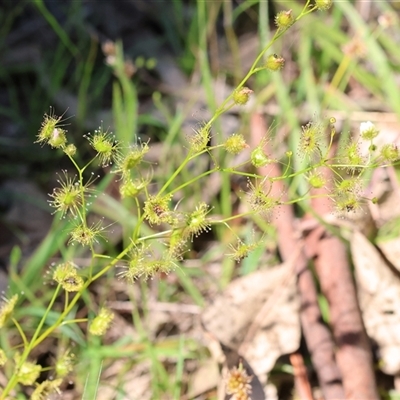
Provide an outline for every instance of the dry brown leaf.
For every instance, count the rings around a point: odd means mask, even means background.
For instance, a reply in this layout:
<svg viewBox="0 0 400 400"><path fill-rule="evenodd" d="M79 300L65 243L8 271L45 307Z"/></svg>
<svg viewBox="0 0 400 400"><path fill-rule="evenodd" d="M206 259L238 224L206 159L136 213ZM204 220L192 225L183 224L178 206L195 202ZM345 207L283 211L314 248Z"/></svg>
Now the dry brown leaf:
<svg viewBox="0 0 400 400"><path fill-rule="evenodd" d="M298 349L300 340L299 301L296 288L296 277L292 263L286 263L280 266L256 272L233 281L221 295L203 312L202 319L204 327L224 345L235 350L248 361L255 373L259 376L271 370L279 356L290 353Z"/></svg>
<svg viewBox="0 0 400 400"><path fill-rule="evenodd" d="M400 190L398 189L398 185L395 181L396 177L394 172L388 168L387 170L378 170L374 172L374 179L377 183L374 184L374 196L378 196L379 200L378 208L379 210L379 227L400 217Z"/></svg>
<svg viewBox="0 0 400 400"><path fill-rule="evenodd" d="M190 389L187 395L187 398L192 399L216 387L220 383L219 374L218 363L211 359L199 365L198 369L190 375Z"/></svg>
<svg viewBox="0 0 400 400"><path fill-rule="evenodd" d="M397 238L391 239L390 240L380 241L378 245L384 255L391 264L400 272L400 239L398 236Z"/></svg>
<svg viewBox="0 0 400 400"><path fill-rule="evenodd" d="M398 276L391 270L377 250L367 239L364 235L359 232L355 231L350 242L352 255L355 268L360 307L362 312L365 326L368 334L378 345L381 359L380 367L382 371L388 374L398 374L400 371L400 281Z"/></svg>

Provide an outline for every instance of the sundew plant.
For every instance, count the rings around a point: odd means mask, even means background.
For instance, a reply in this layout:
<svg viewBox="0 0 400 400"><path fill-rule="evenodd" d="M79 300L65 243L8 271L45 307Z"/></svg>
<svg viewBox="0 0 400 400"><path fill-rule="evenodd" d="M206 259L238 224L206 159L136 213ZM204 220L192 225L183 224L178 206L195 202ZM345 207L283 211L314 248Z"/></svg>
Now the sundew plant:
<svg viewBox="0 0 400 400"><path fill-rule="evenodd" d="M91 262L83 269L76 260L67 259L51 268L50 283L43 290L54 290L46 311L32 331L25 331L16 311L26 300L23 293L11 293L3 301L0 311L0 328L14 326L19 334L18 341L13 340L7 351L0 349L0 364L4 368L8 381L0 388L0 399L16 398L23 388L29 386L32 400L48 399L51 394L60 393L62 385L73 371L75 359L71 347L62 340L65 351L59 354L45 380L40 378L43 368L35 359L35 349L51 336L61 341L58 328L76 324L91 338L103 336L112 325L114 314L106 305L92 311L94 317L70 318L71 313L88 294L92 284L108 273L130 285L174 273L184 261L194 239L217 226L234 232L230 224L237 219L250 219L258 216L267 220L274 210L285 204L306 202L314 196L320 196L317 189L328 188L327 194L335 203L337 212L342 215L356 211L364 204L375 199L363 197L363 189L371 171L382 166L393 165L399 158L398 148L390 143L378 146L375 141L380 131L369 121L361 123L359 133L338 149L335 119L328 116L324 119L312 121L302 126L297 152L287 151L281 159L275 159L267 147L269 140L267 135L256 147L251 147L243 134L235 133L227 138L221 138L213 128L219 117L235 106L244 106L255 93L247 87L249 78L261 71L267 71L272 74L284 68L285 59L271 51L272 45L301 19L314 12L322 13L331 7L332 0L308 0L297 16L290 9L279 13L275 16L276 30L271 40L259 53L249 71L232 92L218 107L210 119L199 124L187 138L183 159L178 167L160 183L153 180L146 157L152 146L151 142L123 143L110 131L101 127L85 136L95 155L86 165L80 165L76 147L70 140L63 119L53 111L45 116L37 137L37 144L62 151L69 159L73 169L59 173L58 186L51 192L49 202L58 218L69 220L67 245L83 247L89 251ZM116 257L99 251L98 243L103 242L118 221L108 225L101 220L90 220L91 206L102 194L96 186L97 177L90 173L99 164L118 184L120 200L131 199L137 222L129 234L129 241ZM222 216L216 212L211 204L201 201L196 204L181 196L182 191L199 182L206 187L208 180L214 174L236 175L246 178L247 184L241 195L244 206L238 214ZM308 189L302 194L291 193L289 198L273 195L271 189L277 181L289 181L295 178L302 178ZM236 244L226 249L226 255L239 262L261 244L263 240L246 241L238 236ZM177 185L177 178L200 158L209 157L209 169ZM278 162L284 171L281 176L271 177L258 174L258 169ZM236 393L235 385L229 386L229 393L246 399L249 379L246 374L243 393ZM249 156L238 165L231 165L234 156L243 153ZM114 64L115 75L123 80L127 71ZM333 171L334 181L326 179L325 169ZM148 234L147 226L154 228L156 233ZM368 148L367 155L360 147ZM161 242L164 250L160 253L159 248Z"/></svg>

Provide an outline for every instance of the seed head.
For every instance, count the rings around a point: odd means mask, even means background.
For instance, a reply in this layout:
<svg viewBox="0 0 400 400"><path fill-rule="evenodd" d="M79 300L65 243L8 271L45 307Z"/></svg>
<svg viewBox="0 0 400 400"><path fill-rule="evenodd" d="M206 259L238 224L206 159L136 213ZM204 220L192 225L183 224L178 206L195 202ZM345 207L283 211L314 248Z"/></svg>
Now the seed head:
<svg viewBox="0 0 400 400"><path fill-rule="evenodd" d="M60 378L63 378L73 371L74 363L75 359L75 355L68 350L67 350L59 357L57 359L55 364L55 368L56 376Z"/></svg>
<svg viewBox="0 0 400 400"><path fill-rule="evenodd" d="M41 371L41 366L31 362L27 361L23 362L23 364L19 367L21 368L17 368L20 362L21 358L20 353L15 353L14 358L16 368L13 374L17 377L17 381L22 384L27 386L32 385L35 383L39 376Z"/></svg>
<svg viewBox="0 0 400 400"><path fill-rule="evenodd" d="M74 263L70 262L66 262L57 266L53 274L53 278L57 283L61 285L64 290L68 292L76 292L82 289L84 284L83 279L79 276L77 271L77 267Z"/></svg>
<svg viewBox="0 0 400 400"><path fill-rule="evenodd" d="M245 105L248 101L250 97L250 94L254 92L250 89L246 87L241 87L243 88L236 89L233 93L233 99L236 105Z"/></svg>
<svg viewBox="0 0 400 400"><path fill-rule="evenodd" d="M292 10L288 10L286 11L282 11L277 14L275 18L275 23L279 30L280 29L286 29L290 27L294 22L295 20L292 13Z"/></svg>
<svg viewBox="0 0 400 400"><path fill-rule="evenodd" d="M385 144L380 150L380 156L384 163L392 163L398 160L399 158L399 151L396 145L394 144Z"/></svg>
<svg viewBox="0 0 400 400"><path fill-rule="evenodd" d="M76 150L77 150L75 145L71 144L70 144L66 146L64 150L65 154L66 154L71 157L72 157L76 154Z"/></svg>
<svg viewBox="0 0 400 400"><path fill-rule="evenodd" d="M316 156L322 156L321 146L322 146L321 140L323 135L322 128L320 124L311 122L306 125L302 126L302 130L300 138L299 151L299 155L306 158L311 159Z"/></svg>
<svg viewBox="0 0 400 400"><path fill-rule="evenodd" d="M184 233L184 237L189 237L192 239L198 236L202 233L210 230L210 223L207 218L207 216L210 211L209 206L205 203L200 203L193 212L187 215L185 223Z"/></svg>
<svg viewBox="0 0 400 400"><path fill-rule="evenodd" d="M262 145L257 146L251 153L250 159L253 166L257 168L263 167L269 164L274 162L274 160L269 157L264 151L262 147L263 147L263 143Z"/></svg>
<svg viewBox="0 0 400 400"><path fill-rule="evenodd" d="M315 4L318 10L325 11L332 7L333 0L315 0Z"/></svg>
<svg viewBox="0 0 400 400"><path fill-rule="evenodd" d="M172 195L168 195L164 196L149 196L148 200L144 203L144 215L151 225L158 225L162 223L167 223L172 225L177 221L173 214L169 209L169 205Z"/></svg>
<svg viewBox="0 0 400 400"><path fill-rule="evenodd" d="M232 134L226 141L224 145L224 147L227 152L235 155L240 153L244 149L249 147L246 142L242 134Z"/></svg>
<svg viewBox="0 0 400 400"><path fill-rule="evenodd" d="M66 132L64 129L56 127L53 131L48 141L48 143L51 147L56 148L64 148L67 142L66 136Z"/></svg>
<svg viewBox="0 0 400 400"><path fill-rule="evenodd" d="M265 68L266 68L271 71L276 71L280 70L284 67L285 61L285 59L275 54L270 54L272 55L269 55L265 64Z"/></svg>
<svg viewBox="0 0 400 400"><path fill-rule="evenodd" d="M307 179L309 183L312 188L319 189L325 186L326 186L326 180L320 172L313 170L307 177Z"/></svg>
<svg viewBox="0 0 400 400"><path fill-rule="evenodd" d="M252 391L251 384L252 376L249 376L244 368L242 363L240 361L239 367L235 367L230 370L229 371L225 379L226 387L226 393L232 396L230 400L250 400Z"/></svg>
<svg viewBox="0 0 400 400"><path fill-rule="evenodd" d="M89 330L91 334L96 336L100 336L104 335L109 328L114 317L114 315L111 311L106 308L102 307L100 311L98 316L94 318L94 319L90 325Z"/></svg>
<svg viewBox="0 0 400 400"><path fill-rule="evenodd" d="M211 138L211 134L210 132L211 128L209 124L204 124L198 129L194 130L194 134L187 137L188 143L189 141L190 149L191 153L198 153L206 149Z"/></svg>
<svg viewBox="0 0 400 400"><path fill-rule="evenodd" d="M51 394L52 395L56 394L60 395L61 393L60 389L59 388L62 382L62 379L57 379L53 380L46 380L39 384L34 391L31 396L31 400L46 400L52 398Z"/></svg>

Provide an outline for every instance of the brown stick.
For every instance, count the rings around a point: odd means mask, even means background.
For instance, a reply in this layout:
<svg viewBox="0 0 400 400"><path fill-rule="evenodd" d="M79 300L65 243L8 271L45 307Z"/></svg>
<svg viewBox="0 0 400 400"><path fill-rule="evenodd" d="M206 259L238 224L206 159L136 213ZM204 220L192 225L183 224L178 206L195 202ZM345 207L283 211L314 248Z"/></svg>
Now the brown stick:
<svg viewBox="0 0 400 400"><path fill-rule="evenodd" d="M290 361L292 365L295 379L295 386L301 400L313 400L313 396L310 384L307 376L307 372L302 355L298 352L290 354Z"/></svg>
<svg viewBox="0 0 400 400"><path fill-rule="evenodd" d="M369 340L366 334L361 315L345 246L340 239L329 234L322 226L316 228L315 234L320 238L316 251L316 256L314 264L318 275L322 291L326 297L329 304L331 324L335 341L337 345L336 357L342 376L346 399L379 399L376 386L375 377L372 365L372 354ZM312 200L312 206L315 212L322 216L332 211L333 206L332 201L328 196L329 188L319 189L318 194L326 194L324 198L319 197ZM327 181L332 181L333 173L328 167L322 170Z"/></svg>
<svg viewBox="0 0 400 400"><path fill-rule="evenodd" d="M308 261L303 251L297 260L296 271L298 280L297 281L301 304L300 318L305 340L310 353L312 362L316 371L321 389L326 400L336 400L345 398L339 370L336 364L334 352L334 344L329 329L323 324L312 273L307 266ZM280 207L279 214L272 220L278 231L278 246L283 260L289 260L292 252L300 240L295 234L294 224L295 218L292 206L286 205ZM251 121L252 140L254 144L258 145L267 132L265 122L260 114L253 114ZM281 172L277 163L260 169L260 174L266 176L280 176ZM285 187L281 181L275 181L272 188L271 196L282 196L282 201L286 200L284 193L286 193ZM272 150L266 148L267 152Z"/></svg>

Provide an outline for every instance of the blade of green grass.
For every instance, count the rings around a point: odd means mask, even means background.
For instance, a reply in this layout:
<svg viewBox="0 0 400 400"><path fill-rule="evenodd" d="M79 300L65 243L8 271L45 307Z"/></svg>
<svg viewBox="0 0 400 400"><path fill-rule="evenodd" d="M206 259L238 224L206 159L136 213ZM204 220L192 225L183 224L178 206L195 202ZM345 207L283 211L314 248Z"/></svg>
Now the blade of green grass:
<svg viewBox="0 0 400 400"><path fill-rule="evenodd" d="M43 0L34 0L34 3L44 18L52 28L59 37L61 41L64 45L70 52L73 56L77 55L78 51L77 47L73 44L68 35L61 26L56 19L48 10Z"/></svg>

